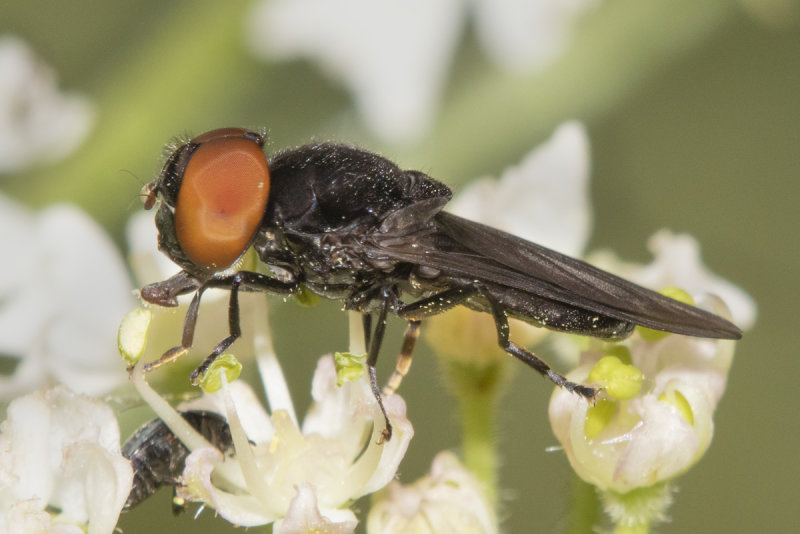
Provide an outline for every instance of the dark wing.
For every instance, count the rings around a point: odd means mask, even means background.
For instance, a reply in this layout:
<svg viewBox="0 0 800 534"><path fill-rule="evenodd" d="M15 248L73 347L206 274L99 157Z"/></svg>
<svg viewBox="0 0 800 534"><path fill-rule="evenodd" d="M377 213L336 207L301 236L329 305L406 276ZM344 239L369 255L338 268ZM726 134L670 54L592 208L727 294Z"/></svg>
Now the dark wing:
<svg viewBox="0 0 800 534"><path fill-rule="evenodd" d="M737 339L741 337L741 331L727 320L708 312L664 296L599 269L585 262L577 260L496 229L441 211L434 218L436 231L412 242L390 241L379 245L381 252L396 259L429 266L450 275L500 284L511 289L547 298L585 310L658 330L699 337Z"/></svg>

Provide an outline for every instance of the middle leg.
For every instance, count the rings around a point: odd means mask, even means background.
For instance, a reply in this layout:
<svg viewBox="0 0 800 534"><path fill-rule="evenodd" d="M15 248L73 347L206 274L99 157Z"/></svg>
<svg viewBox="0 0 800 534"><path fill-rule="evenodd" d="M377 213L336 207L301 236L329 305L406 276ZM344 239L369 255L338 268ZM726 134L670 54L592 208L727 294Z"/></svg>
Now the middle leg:
<svg viewBox="0 0 800 534"><path fill-rule="evenodd" d="M509 340L509 325L507 316L502 304L497 299L493 297L488 289L477 284L472 284L445 290L432 296L410 304L402 306L398 311L399 316L412 320L417 320L439 314L474 297L479 297L488 305L481 311L487 311L492 314L497 332L499 346L507 353L513 356L532 368L555 384L590 400L594 400L598 392L596 388L574 383L552 370L548 364L529 351Z"/></svg>

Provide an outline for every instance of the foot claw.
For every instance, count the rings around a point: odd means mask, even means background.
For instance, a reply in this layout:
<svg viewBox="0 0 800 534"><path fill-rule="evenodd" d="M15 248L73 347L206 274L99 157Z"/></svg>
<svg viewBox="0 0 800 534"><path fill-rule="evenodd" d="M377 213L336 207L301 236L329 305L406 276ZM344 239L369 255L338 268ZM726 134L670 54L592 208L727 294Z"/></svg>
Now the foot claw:
<svg viewBox="0 0 800 534"><path fill-rule="evenodd" d="M381 433L381 438L377 441L378 445L381 445L391 440L392 434L392 428L389 424Z"/></svg>

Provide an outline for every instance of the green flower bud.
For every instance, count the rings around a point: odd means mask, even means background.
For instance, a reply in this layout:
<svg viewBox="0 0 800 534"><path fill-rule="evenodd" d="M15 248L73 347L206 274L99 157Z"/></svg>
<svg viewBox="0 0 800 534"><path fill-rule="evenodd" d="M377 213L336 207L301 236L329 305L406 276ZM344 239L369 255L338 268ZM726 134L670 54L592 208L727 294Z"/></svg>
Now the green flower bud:
<svg viewBox="0 0 800 534"><path fill-rule="evenodd" d="M125 361L130 365L136 364L145 351L147 338L150 325L152 321L152 313L149 309L141 308L137 308L127 313L122 320L118 332L118 350Z"/></svg>
<svg viewBox="0 0 800 534"><path fill-rule="evenodd" d="M240 374L243 367L233 354L224 354L219 356L203 374L198 385L207 393L213 393L222 389L222 376L224 375L227 382L231 384Z"/></svg>

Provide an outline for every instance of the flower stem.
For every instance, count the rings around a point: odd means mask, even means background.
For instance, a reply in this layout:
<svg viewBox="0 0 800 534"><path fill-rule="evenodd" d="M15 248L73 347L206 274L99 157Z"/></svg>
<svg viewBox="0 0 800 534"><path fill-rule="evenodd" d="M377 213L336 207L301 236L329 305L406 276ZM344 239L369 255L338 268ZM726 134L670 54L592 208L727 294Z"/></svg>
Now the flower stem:
<svg viewBox="0 0 800 534"><path fill-rule="evenodd" d="M362 354L366 353L367 348L364 341L364 331L362 318L362 314L354 311L348 312L349 330L349 351L354 354Z"/></svg>
<svg viewBox="0 0 800 534"><path fill-rule="evenodd" d="M299 426L295 410L289 389L273 346L269 323L269 317L268 306L266 297L262 296L252 307L252 313L256 314L254 338L254 344L258 369L264 386L265 396L269 405L271 414L282 410L286 411L295 426Z"/></svg>
<svg viewBox="0 0 800 534"><path fill-rule="evenodd" d="M618 524L614 530L614 534L647 534L649 531L650 523L645 524L629 525L624 525Z"/></svg>
<svg viewBox="0 0 800 534"><path fill-rule="evenodd" d="M479 366L450 360L445 365L451 381L451 388L458 402L462 428L462 450L464 465L483 483L487 499L496 507L497 501L498 475L498 461L495 438L494 417L494 409L500 390L504 366L500 365Z"/></svg>
<svg viewBox="0 0 800 534"><path fill-rule="evenodd" d="M572 534L581 534L592 531L599 522L601 518L601 507L596 488L573 475L574 480L572 490L572 507L569 518L567 533Z"/></svg>

